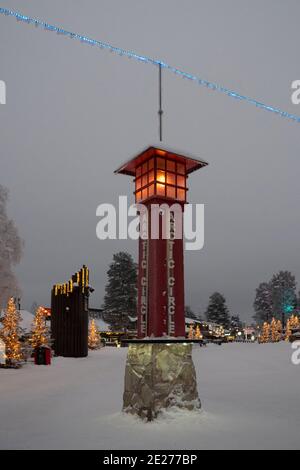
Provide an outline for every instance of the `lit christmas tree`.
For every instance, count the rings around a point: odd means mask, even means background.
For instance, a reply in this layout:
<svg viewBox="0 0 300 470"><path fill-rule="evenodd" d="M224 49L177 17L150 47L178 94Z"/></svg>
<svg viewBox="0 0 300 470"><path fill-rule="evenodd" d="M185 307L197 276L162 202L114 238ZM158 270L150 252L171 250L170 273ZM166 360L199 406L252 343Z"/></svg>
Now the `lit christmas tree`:
<svg viewBox="0 0 300 470"><path fill-rule="evenodd" d="M283 328L282 323L279 319L277 322L277 342L279 342L282 340Z"/></svg>
<svg viewBox="0 0 300 470"><path fill-rule="evenodd" d="M14 366L19 365L23 357L22 355L20 339L19 340L20 330L20 325L21 317L19 311L17 311L14 300L13 298L10 298L5 313L3 320L2 319L3 327L1 333L5 343L6 351L6 362L8 366Z"/></svg>
<svg viewBox="0 0 300 470"><path fill-rule="evenodd" d="M290 325L291 329L296 329L300 327L299 317L295 315L292 315L290 319Z"/></svg>
<svg viewBox="0 0 300 470"><path fill-rule="evenodd" d="M270 340L270 326L266 321L263 325L262 332L260 338L260 342L263 343L268 343Z"/></svg>
<svg viewBox="0 0 300 470"><path fill-rule="evenodd" d="M99 349L101 345L101 340L99 332L97 328L95 320L93 319L90 324L89 331L88 343L89 349L94 350Z"/></svg>
<svg viewBox="0 0 300 470"><path fill-rule="evenodd" d="M41 306L36 311L30 338L29 341L31 345L35 349L44 346L49 346L50 340L50 335L48 327L46 326L46 322L44 310Z"/></svg>
<svg viewBox="0 0 300 470"><path fill-rule="evenodd" d="M291 318L290 318L287 320L286 331L285 339L288 343L292 334L291 322Z"/></svg>
<svg viewBox="0 0 300 470"><path fill-rule="evenodd" d="M194 338L194 329L193 324L190 324L189 329L188 335L188 339L193 340Z"/></svg>
<svg viewBox="0 0 300 470"><path fill-rule="evenodd" d="M201 333L200 326L198 325L196 326L195 339L202 339L203 337Z"/></svg>
<svg viewBox="0 0 300 470"><path fill-rule="evenodd" d="M281 335L279 332L279 327L282 331L282 325L280 321L278 321L274 318L273 317L271 324L271 338L272 342L279 342L280 340Z"/></svg>

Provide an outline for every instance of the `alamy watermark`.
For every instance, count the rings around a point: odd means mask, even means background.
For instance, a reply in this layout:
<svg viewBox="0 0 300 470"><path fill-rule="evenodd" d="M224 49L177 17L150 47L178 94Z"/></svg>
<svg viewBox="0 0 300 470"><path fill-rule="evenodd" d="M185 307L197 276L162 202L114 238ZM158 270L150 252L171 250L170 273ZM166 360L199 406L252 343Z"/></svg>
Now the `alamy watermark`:
<svg viewBox="0 0 300 470"><path fill-rule="evenodd" d="M293 365L300 365L300 341L296 341L292 343L292 349L295 350L292 355L291 360Z"/></svg>
<svg viewBox="0 0 300 470"><path fill-rule="evenodd" d="M294 105L299 105L300 103L300 80L297 80L293 81L291 86L292 90L296 90L292 93L291 97L291 100Z"/></svg>
<svg viewBox="0 0 300 470"><path fill-rule="evenodd" d="M181 239L185 240L185 249L189 251L197 251L202 249L204 245L204 204L187 204L183 205L176 203L171 205L167 204L153 204L147 205L141 204L135 204L128 206L128 200L127 196L120 196L118 209L112 204L100 204L97 209L96 214L100 219L96 228L96 234L98 239L103 240L124 240L128 239L135 240L141 239L145 240L149 239Z"/></svg>
<svg viewBox="0 0 300 470"><path fill-rule="evenodd" d="M0 80L0 104L1 104L5 105L6 103L6 83L2 80Z"/></svg>

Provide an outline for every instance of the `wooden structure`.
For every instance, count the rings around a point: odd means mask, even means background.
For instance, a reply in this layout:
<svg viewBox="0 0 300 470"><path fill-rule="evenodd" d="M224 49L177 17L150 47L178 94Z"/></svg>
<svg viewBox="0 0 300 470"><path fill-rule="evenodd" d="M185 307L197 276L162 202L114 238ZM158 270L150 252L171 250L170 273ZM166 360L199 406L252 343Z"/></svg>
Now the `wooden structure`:
<svg viewBox="0 0 300 470"><path fill-rule="evenodd" d="M51 301L51 328L54 352L57 356L70 357L86 357L88 354L88 334L89 312L89 295L92 290L89 285L89 269L84 265L81 270L76 273L72 277L67 283L54 285L52 290Z"/></svg>

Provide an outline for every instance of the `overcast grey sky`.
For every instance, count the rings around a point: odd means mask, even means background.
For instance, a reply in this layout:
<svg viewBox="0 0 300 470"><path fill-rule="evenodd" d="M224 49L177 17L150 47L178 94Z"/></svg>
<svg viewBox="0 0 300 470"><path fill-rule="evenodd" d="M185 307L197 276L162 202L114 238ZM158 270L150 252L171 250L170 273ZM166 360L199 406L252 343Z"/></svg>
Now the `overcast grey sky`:
<svg viewBox="0 0 300 470"><path fill-rule="evenodd" d="M103 202L116 202L119 194L132 195L131 179L112 174L120 164L148 145L157 143L157 69L135 62L24 24L0 15L0 79L7 83L7 105L0 105L1 139L1 183L10 189L9 214L13 217L26 244L24 258L17 272L23 291L23 306L29 308L33 301L49 305L51 284L65 280L84 263L90 266L92 282L96 290L91 303L96 307L102 303L107 268L114 252L126 249L136 256L136 242L100 241L96 238L96 207ZM299 212L300 125L260 110L166 73L164 73L165 145L183 150L208 161L210 165L189 178L190 201L205 204L205 248L199 252L188 252L185 257L186 301L197 311L204 311L210 294L217 290L225 295L232 313L239 313L245 319L251 316L255 288L279 269L289 269L300 279L299 246L300 223ZM291 104L291 82L300 78L298 50L300 7L298 0L129 0L31 0L1 0L1 5L127 49L164 60L173 65L300 116L300 107Z"/></svg>

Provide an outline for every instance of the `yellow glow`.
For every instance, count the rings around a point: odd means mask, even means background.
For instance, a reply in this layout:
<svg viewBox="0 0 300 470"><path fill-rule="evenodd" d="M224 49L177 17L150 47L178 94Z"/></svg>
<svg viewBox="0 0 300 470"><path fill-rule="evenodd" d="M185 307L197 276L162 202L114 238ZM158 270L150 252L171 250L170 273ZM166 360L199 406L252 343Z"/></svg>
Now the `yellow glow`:
<svg viewBox="0 0 300 470"><path fill-rule="evenodd" d="M157 171L157 181L161 183L165 183L166 181L165 172L163 171Z"/></svg>
<svg viewBox="0 0 300 470"><path fill-rule="evenodd" d="M19 337L19 332L21 319L21 315L17 309L13 298L10 298L8 302L7 308L2 322L3 326L1 332L4 339L6 360L10 364L18 364L23 359L22 350L22 346Z"/></svg>
<svg viewBox="0 0 300 470"><path fill-rule="evenodd" d="M88 343L89 349L95 350L100 348L101 346L101 337L95 321L94 319L93 319L90 324L89 329Z"/></svg>

